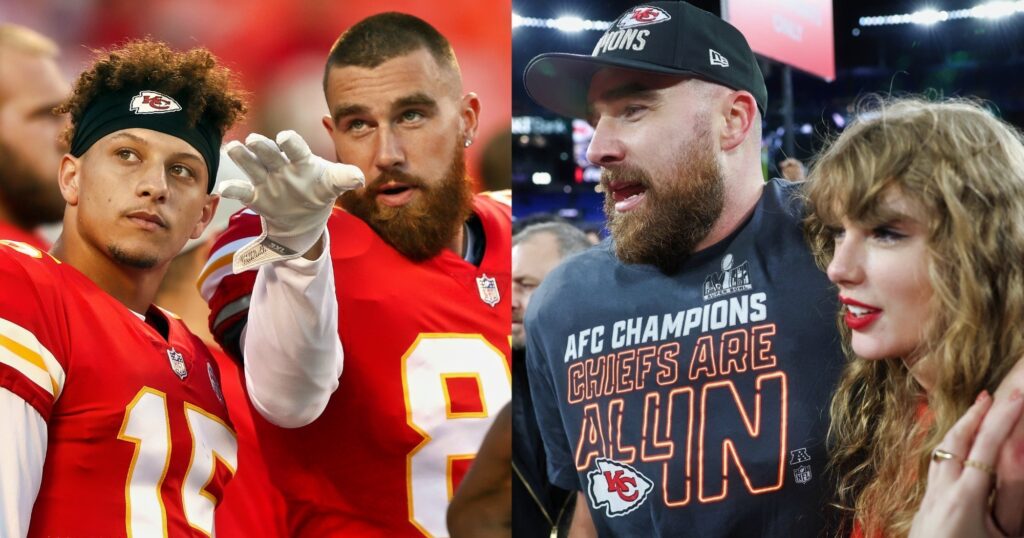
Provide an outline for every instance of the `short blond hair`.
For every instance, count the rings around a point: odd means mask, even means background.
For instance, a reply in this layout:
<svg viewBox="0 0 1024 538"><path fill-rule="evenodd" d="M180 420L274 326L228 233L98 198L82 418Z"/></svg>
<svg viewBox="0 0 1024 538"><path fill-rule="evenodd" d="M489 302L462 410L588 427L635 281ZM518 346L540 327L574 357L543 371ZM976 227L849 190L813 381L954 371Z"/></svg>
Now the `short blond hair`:
<svg viewBox="0 0 1024 538"><path fill-rule="evenodd" d="M59 48L56 42L40 33L26 27L9 23L0 23L0 51L7 49L27 54L51 57L56 57L59 53Z"/></svg>

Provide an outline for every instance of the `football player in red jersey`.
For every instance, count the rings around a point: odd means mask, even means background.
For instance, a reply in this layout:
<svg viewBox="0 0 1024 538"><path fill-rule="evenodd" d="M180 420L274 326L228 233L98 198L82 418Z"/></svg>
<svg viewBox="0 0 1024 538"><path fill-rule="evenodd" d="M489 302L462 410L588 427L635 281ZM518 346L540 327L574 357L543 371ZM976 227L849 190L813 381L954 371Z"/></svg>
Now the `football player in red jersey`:
<svg viewBox="0 0 1024 538"><path fill-rule="evenodd" d="M335 329L345 348L345 371L334 395L314 387L327 407L309 426L288 430L276 426L278 416L256 407L267 420L255 419L272 478L286 495L290 536L447 536L445 509L494 417L510 398L510 206L491 196L473 195L462 155L475 137L480 104L476 94L463 92L459 67L448 41L426 22L406 14L386 13L367 18L346 31L332 48L325 70L325 91L330 114L323 119L340 161L357 166L365 175L367 186L342 195L328 220L330 265L308 271L314 281L318 270L336 276L338 313ZM234 275L231 266L245 269L305 245L277 231L279 217L263 196L263 181L298 172L266 139L253 135L245 146L232 145L227 152L254 179L251 187L228 187L223 194L245 200L255 212L238 213L216 246L199 284L211 307L211 330L226 349L244 353L248 390L259 392L258 370L273 366L277 377L287 377L297 365L290 350L266 351L283 332L246 304L264 292L264 282L274 282L275 261ZM323 323L313 307L289 312L311 328ZM279 357L253 365L270 353Z"/></svg>
<svg viewBox="0 0 1024 538"><path fill-rule="evenodd" d="M63 233L50 255L24 243L0 239L0 435L0 536L212 536L214 509L236 466L236 440L221 393L218 370L206 346L174 315L151 304L170 261L189 238L199 237L216 209L217 197L210 195L223 134L246 112L230 73L204 48L179 53L158 42L136 41L99 55L93 65L79 77L72 94L59 110L70 114L71 125L64 135L71 149L60 161L59 186L66 204Z"/></svg>
<svg viewBox="0 0 1024 538"><path fill-rule="evenodd" d="M154 302L178 315L186 324L208 347L220 371L220 386L237 439L238 453L238 467L231 481L227 486L214 514L217 536L231 538L246 536L265 538L286 538L287 533L284 527L284 503L279 492L272 485L267 474L267 466L256 440L251 410L245 393L238 363L222 351L207 329L208 306L194 285L201 272L216 236L226 228L230 215L241 208L235 201L222 199L213 218L200 238L190 240L170 264ZM236 177L240 173L223 154L218 177Z"/></svg>
<svg viewBox="0 0 1024 538"><path fill-rule="evenodd" d="M42 249L48 248L46 241L35 232L38 225L59 222L64 209L64 201L57 186L56 173L63 149L58 137L64 121L51 111L67 97L69 87L56 62L58 48L50 39L25 27L5 23L0 25L0 63L3 67L3 75L0 79L0 238L25 242Z"/></svg>

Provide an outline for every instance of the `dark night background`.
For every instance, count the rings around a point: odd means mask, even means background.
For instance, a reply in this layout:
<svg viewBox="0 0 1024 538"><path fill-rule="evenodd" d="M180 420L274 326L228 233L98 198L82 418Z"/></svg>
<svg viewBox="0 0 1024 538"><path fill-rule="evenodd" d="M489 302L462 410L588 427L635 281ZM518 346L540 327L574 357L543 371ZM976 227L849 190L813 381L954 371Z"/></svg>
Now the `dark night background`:
<svg viewBox="0 0 1024 538"><path fill-rule="evenodd" d="M833 116L848 120L854 104L869 94L896 95L911 93L939 96L972 96L988 101L1000 116L1019 127L1024 126L1024 54L1024 12L994 20L971 19L951 20L933 25L859 26L859 17L910 13L927 8L947 11L975 7L984 1L921 0L907 1L864 0L856 2L837 0L832 3L836 61L836 80L829 82L793 68L795 143L793 156L807 162L821 146L824 139L840 129ZM516 215L520 217L540 211L559 212L587 227L601 226L600 194L594 192L594 184L581 179L574 160L570 123L533 104L522 85L522 72L529 60L540 53L557 51L589 54L602 31L567 33L551 29L520 27L513 29L513 117L534 116L565 122L566 134L522 132L522 126L513 136L513 175ZM569 15L591 20L611 21L637 1L587 0L513 0L513 12L521 17L552 18ZM781 149L782 65L761 57L769 98L768 111L765 118L766 172L776 176L775 164L785 157ZM719 15L721 11L720 0L693 0L692 4ZM551 184L540 186L532 183L532 174L538 171L551 173Z"/></svg>

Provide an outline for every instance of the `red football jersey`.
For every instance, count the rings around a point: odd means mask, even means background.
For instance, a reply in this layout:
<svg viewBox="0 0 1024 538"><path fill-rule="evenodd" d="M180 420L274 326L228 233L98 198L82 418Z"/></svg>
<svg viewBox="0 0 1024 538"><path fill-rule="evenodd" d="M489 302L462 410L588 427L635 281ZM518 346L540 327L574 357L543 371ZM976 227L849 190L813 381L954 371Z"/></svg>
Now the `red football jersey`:
<svg viewBox="0 0 1024 538"><path fill-rule="evenodd" d="M209 348L220 368L222 390L238 440L238 467L235 475L225 490L222 502L218 506L215 515L217 538L259 537L264 538L283 538L287 536L284 515L284 502L280 494L270 481L262 452L256 441L256 435L252 417L256 412L249 403L244 390L244 380L237 364L218 347L212 344Z"/></svg>
<svg viewBox="0 0 1024 538"><path fill-rule="evenodd" d="M339 332L345 355L340 385L322 415L308 427L282 430L255 416L270 473L286 498L291 536L447 536L446 509L456 487L473 459L494 416L511 397L509 364L511 208L486 196L477 196L473 207L486 236L484 256L478 268L449 251L417 264L400 255L358 218L336 209L328 223L339 310ZM224 336L224 321L244 314L244 305L255 279L255 272L230 275L231 254L261 232L259 219L249 211L235 215L227 232L221 237L199 284L211 303L211 323L217 336Z"/></svg>
<svg viewBox="0 0 1024 538"><path fill-rule="evenodd" d="M0 343L0 384L35 408L47 422L48 442L41 486L34 505L28 536L204 536L213 533L213 510L236 467L236 442L219 387L219 372L206 346L172 315L152 306L146 315L160 319L169 327L167 339L77 270L24 243L0 240Z"/></svg>
<svg viewBox="0 0 1024 538"><path fill-rule="evenodd" d="M0 239L26 243L40 250L44 251L49 250L50 246L38 233L27 232L8 223L4 222L0 222Z"/></svg>

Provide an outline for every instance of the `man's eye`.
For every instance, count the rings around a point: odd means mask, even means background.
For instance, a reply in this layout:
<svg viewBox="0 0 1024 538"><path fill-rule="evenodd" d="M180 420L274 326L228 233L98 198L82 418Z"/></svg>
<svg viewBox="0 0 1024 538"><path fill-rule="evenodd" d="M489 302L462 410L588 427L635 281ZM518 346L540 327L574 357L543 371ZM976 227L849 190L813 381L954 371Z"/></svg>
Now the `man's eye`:
<svg viewBox="0 0 1024 538"><path fill-rule="evenodd" d="M411 122L416 121L423 118L425 116L421 112L417 111L406 111L401 116L403 121L407 122Z"/></svg>
<svg viewBox="0 0 1024 538"><path fill-rule="evenodd" d="M638 105L629 105L624 108L623 112L623 116L628 119L635 117L641 113L646 110L646 107Z"/></svg>
<svg viewBox="0 0 1024 538"><path fill-rule="evenodd" d="M140 160L137 154L133 151L129 149L123 148L116 151L118 158L124 161L129 161L131 162Z"/></svg>
<svg viewBox="0 0 1024 538"><path fill-rule="evenodd" d="M348 131L359 131L363 130L367 127L367 123L365 121L356 119L349 122L347 128Z"/></svg>
<svg viewBox="0 0 1024 538"><path fill-rule="evenodd" d="M190 168L183 165L177 164L170 167L170 171L173 175L186 177L191 178L195 177L194 171Z"/></svg>

